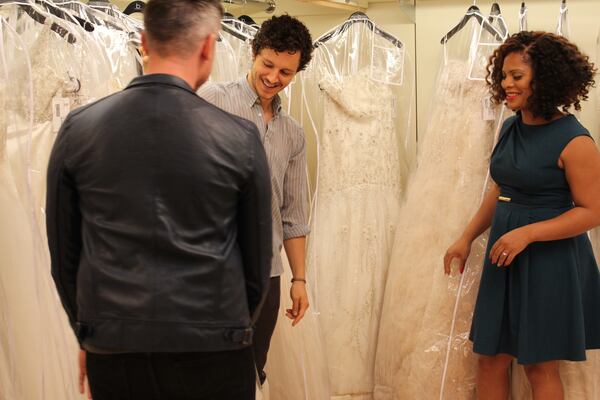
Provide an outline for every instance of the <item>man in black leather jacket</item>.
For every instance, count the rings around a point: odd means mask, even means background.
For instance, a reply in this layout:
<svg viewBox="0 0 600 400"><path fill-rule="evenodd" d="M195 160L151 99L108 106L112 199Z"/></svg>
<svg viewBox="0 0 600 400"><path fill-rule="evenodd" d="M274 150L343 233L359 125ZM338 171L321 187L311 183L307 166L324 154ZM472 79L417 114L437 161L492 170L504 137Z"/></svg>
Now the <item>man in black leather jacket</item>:
<svg viewBox="0 0 600 400"><path fill-rule="evenodd" d="M272 247L271 192L267 160L257 129L252 123L218 109L195 95L195 91L209 77L222 10L219 0L150 0L146 7L143 45L149 56L145 76L135 78L125 90L72 112L64 122L52 152L48 169L47 226L53 277L66 312L87 357L87 372L94 400L119 399L127 391L132 399L254 399L255 371L251 348L253 326L266 293L271 266Z"/></svg>

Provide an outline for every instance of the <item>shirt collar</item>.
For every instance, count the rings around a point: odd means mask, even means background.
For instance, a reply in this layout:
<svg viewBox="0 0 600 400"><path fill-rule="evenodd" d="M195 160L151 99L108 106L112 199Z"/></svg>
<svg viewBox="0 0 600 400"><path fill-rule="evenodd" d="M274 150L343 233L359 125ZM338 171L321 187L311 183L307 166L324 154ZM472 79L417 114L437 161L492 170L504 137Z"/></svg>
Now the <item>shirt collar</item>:
<svg viewBox="0 0 600 400"><path fill-rule="evenodd" d="M165 74L149 74L136 77L130 82L126 89L137 86L152 84L160 84L178 87L185 90L195 94L195 92L190 86L190 85L181 78L173 75Z"/></svg>
<svg viewBox="0 0 600 400"><path fill-rule="evenodd" d="M244 100L248 107L251 107L258 103L260 106L260 100L257 94L252 88L249 83L246 76L239 81L239 83L242 89ZM273 99L272 106L273 111L274 115L278 115L282 111L281 99L278 93Z"/></svg>

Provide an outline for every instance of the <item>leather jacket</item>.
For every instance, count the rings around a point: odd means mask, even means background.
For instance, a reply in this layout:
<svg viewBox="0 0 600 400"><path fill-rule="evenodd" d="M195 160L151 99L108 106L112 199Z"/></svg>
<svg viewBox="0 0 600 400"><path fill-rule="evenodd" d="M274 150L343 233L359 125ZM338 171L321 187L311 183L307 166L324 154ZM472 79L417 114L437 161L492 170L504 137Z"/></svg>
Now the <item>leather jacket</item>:
<svg viewBox="0 0 600 400"><path fill-rule="evenodd" d="M176 76L155 74L136 78L122 91L71 112L61 127L49 161L46 212L52 275L68 317L83 347L132 352L181 352L234 350L251 344L252 326L268 288L271 260L271 191L267 160L255 125L221 110L198 97L186 82Z"/></svg>

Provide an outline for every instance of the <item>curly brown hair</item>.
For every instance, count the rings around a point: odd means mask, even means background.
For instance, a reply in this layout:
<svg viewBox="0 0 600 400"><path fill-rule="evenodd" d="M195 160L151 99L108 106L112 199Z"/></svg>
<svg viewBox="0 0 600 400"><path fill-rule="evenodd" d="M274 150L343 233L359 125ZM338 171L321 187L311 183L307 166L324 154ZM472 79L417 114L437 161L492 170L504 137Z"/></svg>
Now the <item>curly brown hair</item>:
<svg viewBox="0 0 600 400"><path fill-rule="evenodd" d="M300 60L297 72L304 70L312 57L313 46L311 36L306 26L299 20L286 14L279 16L275 16L263 22L252 42L252 49L255 56L264 48L269 48L277 52L283 52L285 51L292 52L300 51Z"/></svg>
<svg viewBox="0 0 600 400"><path fill-rule="evenodd" d="M525 61L532 67L533 75L531 83L532 93L527 102L527 106L534 116L550 120L556 113L557 108L561 107L565 113L572 105L578 112L581 108L580 102L588 99L589 89L595 85L594 76L596 69L594 64L589 61L589 57L581 53L576 45L570 42L565 38L551 33L538 31L534 32L523 31L512 35L500 46L495 50L488 63L486 80L489 86L493 101L498 104L504 102L506 95L501 85L503 78L503 66L505 58L513 52L522 53Z"/></svg>

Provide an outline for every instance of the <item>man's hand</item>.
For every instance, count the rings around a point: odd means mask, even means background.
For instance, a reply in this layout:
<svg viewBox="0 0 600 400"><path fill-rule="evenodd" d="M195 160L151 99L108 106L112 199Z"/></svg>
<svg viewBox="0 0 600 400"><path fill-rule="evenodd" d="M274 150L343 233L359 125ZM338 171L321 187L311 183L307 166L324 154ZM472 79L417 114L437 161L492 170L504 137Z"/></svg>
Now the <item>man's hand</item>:
<svg viewBox="0 0 600 400"><path fill-rule="evenodd" d="M91 400L92 398L91 390L87 381L86 355L86 350L81 349L78 356L79 374L79 392L84 395L86 391L86 385L87 387L87 397Z"/></svg>
<svg viewBox="0 0 600 400"><path fill-rule="evenodd" d="M301 281L293 281L290 291L290 295L292 302L292 308L286 310L286 316L292 320L293 320L292 325L293 326L297 325L304 316L306 311L309 306L308 298L306 290L306 284Z"/></svg>

